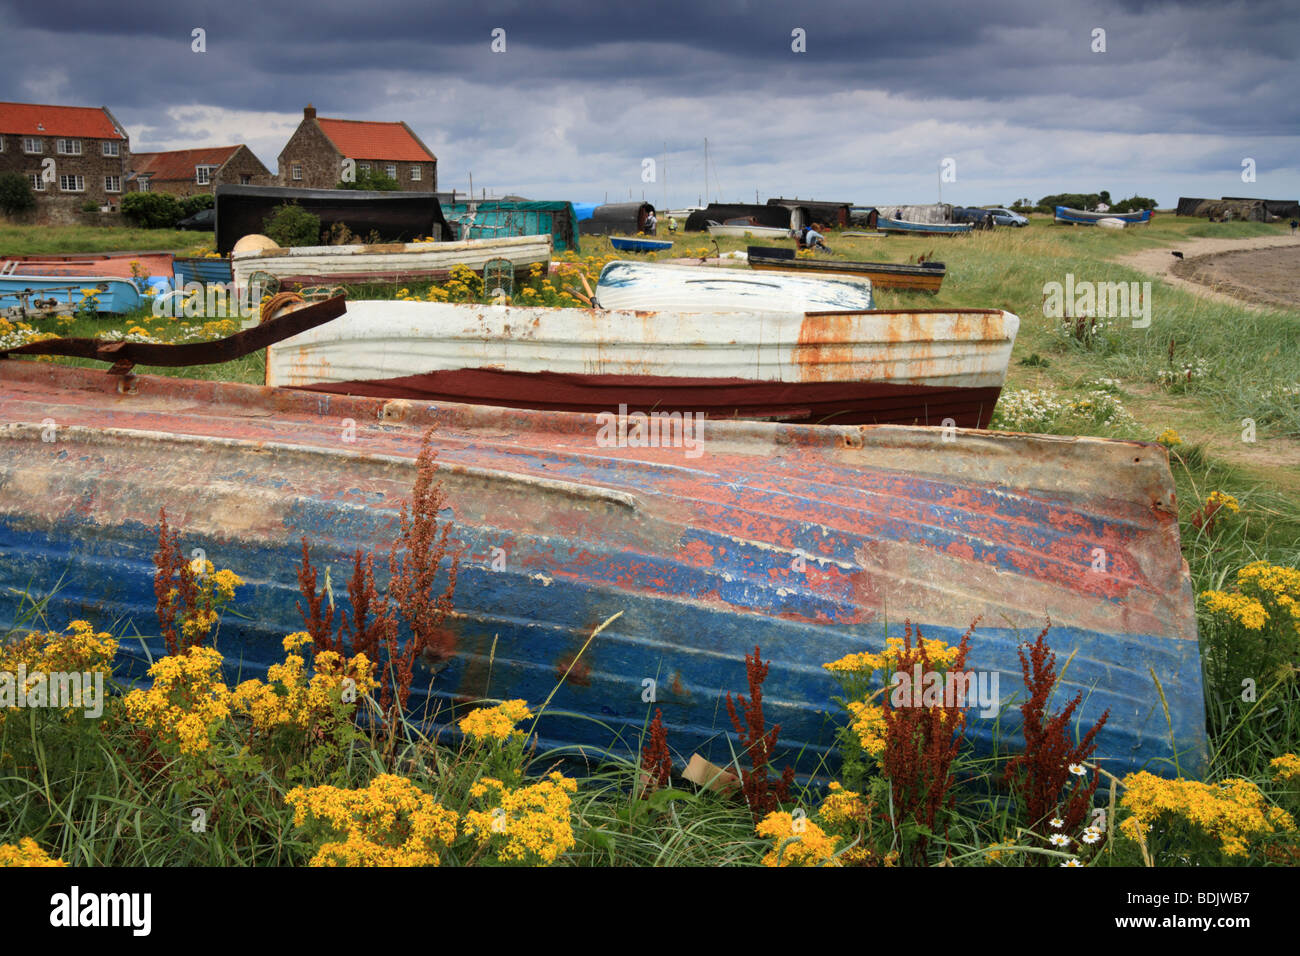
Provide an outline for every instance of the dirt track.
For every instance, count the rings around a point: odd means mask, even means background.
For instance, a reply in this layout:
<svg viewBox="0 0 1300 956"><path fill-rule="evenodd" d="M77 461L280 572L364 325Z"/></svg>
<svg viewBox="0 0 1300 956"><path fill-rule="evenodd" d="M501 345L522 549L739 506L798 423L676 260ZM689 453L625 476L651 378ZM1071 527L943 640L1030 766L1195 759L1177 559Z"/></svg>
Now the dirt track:
<svg viewBox="0 0 1300 956"><path fill-rule="evenodd" d="M1116 261L1156 276L1202 296L1257 308L1263 307L1300 309L1300 236L1281 235L1236 239L1203 238L1186 240L1174 247L1147 250L1121 257ZM1170 254L1176 250L1184 254L1182 261Z"/></svg>

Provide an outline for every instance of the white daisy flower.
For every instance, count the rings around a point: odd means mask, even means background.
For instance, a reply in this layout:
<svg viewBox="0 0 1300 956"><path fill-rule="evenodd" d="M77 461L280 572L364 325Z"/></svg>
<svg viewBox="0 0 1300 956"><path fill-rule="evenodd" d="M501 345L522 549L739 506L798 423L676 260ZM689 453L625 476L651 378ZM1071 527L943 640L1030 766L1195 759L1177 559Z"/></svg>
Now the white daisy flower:
<svg viewBox="0 0 1300 956"><path fill-rule="evenodd" d="M1071 838L1063 834L1053 834L1050 838L1051 843L1057 846L1064 847L1069 845L1071 841Z"/></svg>
<svg viewBox="0 0 1300 956"><path fill-rule="evenodd" d="M1083 831L1081 838L1085 843L1090 845L1098 842L1102 836L1101 832L1094 828L1090 827Z"/></svg>
<svg viewBox="0 0 1300 956"><path fill-rule="evenodd" d="M1050 826L1054 828L1059 829L1064 826L1064 821L1058 817L1053 817L1049 822Z"/></svg>
<svg viewBox="0 0 1300 956"><path fill-rule="evenodd" d="M1082 776L1086 775L1087 772L1085 767L1081 764L1070 764L1068 768L1070 773L1075 775Z"/></svg>
<svg viewBox="0 0 1300 956"><path fill-rule="evenodd" d="M1082 865L1078 859L1073 858L1069 860L1058 864L1063 867L1081 867Z"/></svg>

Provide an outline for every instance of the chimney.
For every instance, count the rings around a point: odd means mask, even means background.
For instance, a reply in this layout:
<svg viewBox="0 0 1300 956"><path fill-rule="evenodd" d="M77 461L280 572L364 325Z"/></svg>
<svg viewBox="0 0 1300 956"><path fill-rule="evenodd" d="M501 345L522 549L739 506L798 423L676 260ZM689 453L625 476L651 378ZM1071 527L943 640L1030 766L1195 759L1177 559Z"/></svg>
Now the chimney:
<svg viewBox="0 0 1300 956"><path fill-rule="evenodd" d="M316 118L316 111L313 105L309 104L303 110L304 119L312 119Z"/></svg>

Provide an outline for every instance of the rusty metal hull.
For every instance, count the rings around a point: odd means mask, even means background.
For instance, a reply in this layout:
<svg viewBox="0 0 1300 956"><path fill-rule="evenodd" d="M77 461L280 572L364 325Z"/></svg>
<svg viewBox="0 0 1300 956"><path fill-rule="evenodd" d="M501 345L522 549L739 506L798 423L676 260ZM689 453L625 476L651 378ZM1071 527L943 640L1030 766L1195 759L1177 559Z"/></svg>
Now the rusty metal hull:
<svg viewBox="0 0 1300 956"><path fill-rule="evenodd" d="M267 350L266 384L351 394L569 411L696 411L711 417L760 418L809 423L864 424L885 423L987 427L1002 386L1019 319L999 310L926 310L838 312L770 312L747 309L715 313L505 307L445 303L362 301L348 303L348 314L337 322L293 337Z"/></svg>
<svg viewBox="0 0 1300 956"><path fill-rule="evenodd" d="M339 581L354 547L384 548L394 533L398 503L410 493L420 434L432 423L456 538L467 550L457 586L453 657L417 672L417 706L504 695L541 702L566 670L570 674L538 728L544 744L583 747L634 746L649 707L642 696L651 678L673 748L726 763L734 743L721 697L745 689L743 654L758 643L772 663L764 694L769 721L782 724L779 764L789 761L803 773L825 772L833 743L836 686L820 665L852 651L878 648L910 618L930 637L953 641L980 614L970 663L1001 675L1003 739L1012 739L1019 720L1011 695L1021 685L1015 647L1052 617L1051 645L1067 667L1060 693L1084 692L1083 721L1111 709L1098 749L1107 769L1196 772L1205 758L1201 679L1190 582L1179 549L1172 483L1164 449L1143 443L996 434L889 426L811 428L757 423L711 423L692 447L618 447L596 416L379 400L141 376L136 395L108 392L99 374L7 360L0 372L0 624L14 618L14 589L40 595L62 581L47 610L52 621L80 617L153 631L152 555L159 507L209 559L246 577L236 617L224 621L218 646L247 675L256 675L280 655L280 638L302 624L295 607L298 542L305 535ZM996 721L973 716L972 740L987 749ZM623 614L573 663L592 629L620 610Z"/></svg>

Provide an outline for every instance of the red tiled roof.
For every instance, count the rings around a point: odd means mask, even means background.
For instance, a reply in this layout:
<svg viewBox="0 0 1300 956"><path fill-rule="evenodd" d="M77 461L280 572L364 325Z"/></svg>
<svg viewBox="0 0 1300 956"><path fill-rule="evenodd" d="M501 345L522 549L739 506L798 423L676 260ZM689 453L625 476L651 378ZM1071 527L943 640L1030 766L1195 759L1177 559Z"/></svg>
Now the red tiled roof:
<svg viewBox="0 0 1300 956"><path fill-rule="evenodd" d="M345 157L360 160L384 160L406 162L433 162L437 159L418 142L404 124L395 122L375 122L317 118L320 128Z"/></svg>
<svg viewBox="0 0 1300 956"><path fill-rule="evenodd" d="M138 175L148 175L155 181L175 181L194 180L196 176L196 166L205 165L217 167L226 162L240 146L235 145L153 153L134 153L131 157L131 169Z"/></svg>
<svg viewBox="0 0 1300 956"><path fill-rule="evenodd" d="M116 129L105 108L76 107L0 102L0 133L14 135L69 137L126 140L125 135Z"/></svg>

